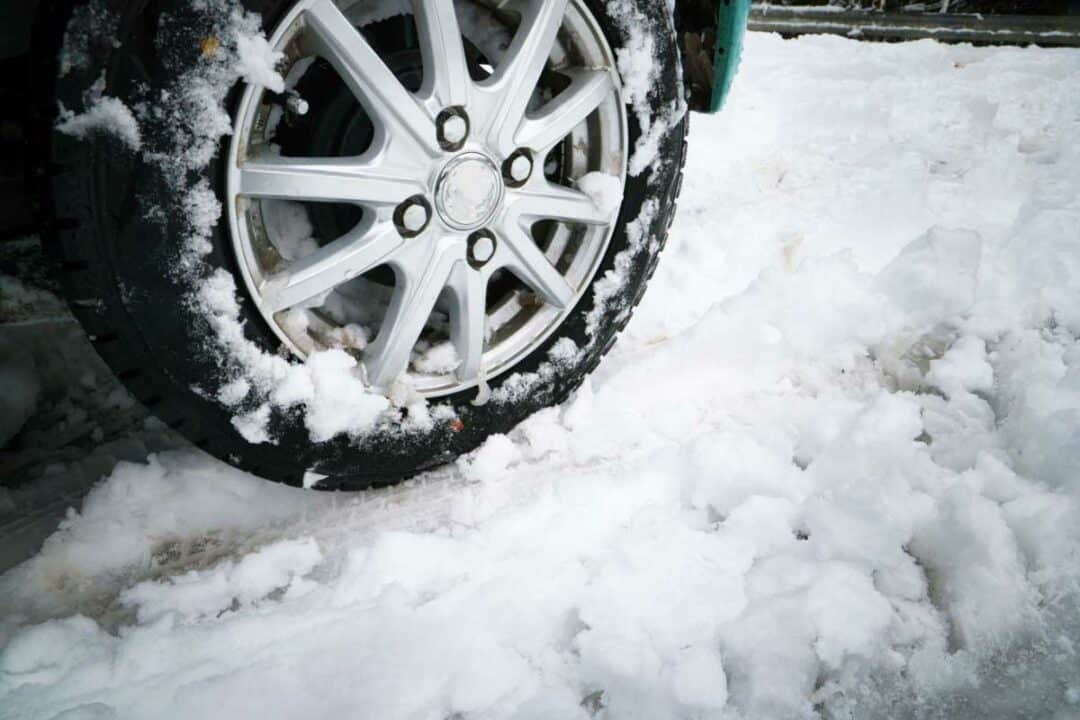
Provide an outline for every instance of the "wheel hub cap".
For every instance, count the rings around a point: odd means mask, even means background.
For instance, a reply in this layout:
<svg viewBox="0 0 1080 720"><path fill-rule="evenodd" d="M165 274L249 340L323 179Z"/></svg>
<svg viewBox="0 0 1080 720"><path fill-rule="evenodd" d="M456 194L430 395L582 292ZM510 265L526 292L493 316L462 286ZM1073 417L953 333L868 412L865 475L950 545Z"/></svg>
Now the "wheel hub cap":
<svg viewBox="0 0 1080 720"><path fill-rule="evenodd" d="M448 226L461 230L470 230L480 227L491 218L498 206L503 194L503 183L500 173L492 161L480 153L467 153L458 156L449 162L440 175L436 185L436 206L440 216Z"/></svg>

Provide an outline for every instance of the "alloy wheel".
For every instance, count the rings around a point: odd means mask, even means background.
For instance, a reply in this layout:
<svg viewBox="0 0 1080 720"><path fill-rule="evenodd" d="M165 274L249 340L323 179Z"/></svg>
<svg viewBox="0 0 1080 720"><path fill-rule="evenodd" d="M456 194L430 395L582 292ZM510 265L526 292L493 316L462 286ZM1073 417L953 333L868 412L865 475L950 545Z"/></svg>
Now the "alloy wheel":
<svg viewBox="0 0 1080 720"><path fill-rule="evenodd" d="M363 3L304 0L290 10L270 40L284 55L285 94L248 86L239 104L227 175L227 206L233 243L245 284L261 313L287 349L300 358L332 346L355 353L371 387L386 389L406 373L413 389L431 398L470 389L512 368L552 336L588 288L610 242L618 208L605 207L575 186L587 173L602 172L625 184L627 145L626 115L613 53L594 17L581 0L533 0L516 4L419 0L396 23L405 49L412 45L420 65L411 81L379 51L386 21L364 22ZM342 146L336 155L287 154L277 142L279 131L298 117L324 112L297 92L315 62L328 64L371 123L361 151ZM319 204L351 207L350 225L334 237L299 238L310 226L307 210Z"/></svg>

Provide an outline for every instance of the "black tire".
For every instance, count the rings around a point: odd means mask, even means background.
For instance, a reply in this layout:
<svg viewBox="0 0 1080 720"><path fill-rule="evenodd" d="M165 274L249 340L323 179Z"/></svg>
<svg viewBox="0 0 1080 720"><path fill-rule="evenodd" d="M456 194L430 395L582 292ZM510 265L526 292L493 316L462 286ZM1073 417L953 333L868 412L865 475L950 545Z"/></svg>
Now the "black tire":
<svg viewBox="0 0 1080 720"><path fill-rule="evenodd" d="M262 477L297 486L309 469L329 477L319 488L359 489L396 482L476 448L489 435L507 432L535 411L564 401L608 351L645 290L674 214L685 158L686 116L668 127L660 143L659 161L642 175L629 178L614 237L597 277L613 269L617 255L632 246L626 228L641 216L646 218L646 235L622 275L630 279L606 305L596 332L586 332L586 317L596 301L591 287L554 337L515 369L515 373L540 373L539 382L513 401L472 407L475 390L431 402L452 405L461 422L439 424L430 431L376 435L357 441L342 436L321 444L312 443L298 413L275 411L271 425L276 444L251 445L232 426L233 412L212 399L215 389L227 379L220 359L207 350L208 323L183 301L190 288L173 271L186 220L167 200L162 173L104 134L80 141L56 132L40 139L48 148L47 179L41 190L55 217L44 234L47 251L56 259L68 301L99 352L133 394L157 416L207 452ZM84 89L104 71L108 94L125 100L146 87L161 87L170 81L169 63L198 48L197 17L190 37L155 38L162 3L134 0L118 3L119 46L98 55L90 68L56 81L55 52L72 6L64 0L53 0L46 9L44 30L39 33L37 72L39 127L52 128L57 100L68 108L80 108ZM666 3L636 0L633 4L654 30L661 79L651 99L654 121L665 118L683 93L677 41ZM241 301L247 337L273 353L279 342L246 294ZM208 262L235 274L236 265L227 231L219 222ZM244 0L244 6L261 13L268 33L290 4L288 0ZM572 363L551 363L547 353L560 338L569 338L586 350ZM625 46L626 40L599 0L588 1L614 48ZM220 198L222 183L219 165L205 175ZM630 113L631 149L642 132ZM493 392L514 377L504 375L490 382ZM641 215L646 203L655 203L656 212ZM147 211L154 205L167 210L154 216Z"/></svg>

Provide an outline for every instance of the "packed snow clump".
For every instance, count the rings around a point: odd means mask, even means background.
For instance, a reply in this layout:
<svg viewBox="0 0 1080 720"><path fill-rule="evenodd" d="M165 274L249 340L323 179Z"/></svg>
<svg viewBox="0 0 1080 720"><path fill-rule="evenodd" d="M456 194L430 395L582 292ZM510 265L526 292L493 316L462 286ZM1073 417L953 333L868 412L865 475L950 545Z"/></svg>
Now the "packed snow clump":
<svg viewBox="0 0 1080 720"><path fill-rule="evenodd" d="M592 199L602 213L611 215L621 206L623 199L623 184L621 179L612 175L601 172L589 172L577 180L577 187Z"/></svg>
<svg viewBox="0 0 1080 720"><path fill-rule="evenodd" d="M100 132L114 136L120 140L131 150L139 150L142 145L141 132L137 122L130 109L120 100L114 97L100 96L91 100L86 110L77 114L62 110L56 129L65 134L84 139L93 132Z"/></svg>
<svg viewBox="0 0 1080 720"><path fill-rule="evenodd" d="M265 37L260 33L247 34L239 32L236 36L237 70L245 82L265 88L278 94L285 90L284 80L275 68L283 58L283 53L273 50Z"/></svg>

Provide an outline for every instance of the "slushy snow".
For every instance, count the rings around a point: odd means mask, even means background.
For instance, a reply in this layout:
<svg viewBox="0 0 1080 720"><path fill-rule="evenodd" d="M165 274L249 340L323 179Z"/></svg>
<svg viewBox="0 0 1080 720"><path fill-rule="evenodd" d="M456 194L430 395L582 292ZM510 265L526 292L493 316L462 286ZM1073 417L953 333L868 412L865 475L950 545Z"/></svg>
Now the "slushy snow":
<svg viewBox="0 0 1080 720"><path fill-rule="evenodd" d="M1080 149L1080 55L1078 51L860 43L838 38L781 39L752 33L734 92L723 115L696 118L679 215L650 290L619 344L571 402L539 413L457 463L396 488L353 496L309 493L265 483L186 449L119 466L99 484L37 555L0 578L0 717L7 718L725 718L1074 718L1080 711Z"/></svg>

